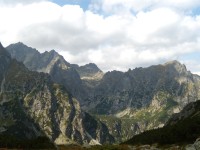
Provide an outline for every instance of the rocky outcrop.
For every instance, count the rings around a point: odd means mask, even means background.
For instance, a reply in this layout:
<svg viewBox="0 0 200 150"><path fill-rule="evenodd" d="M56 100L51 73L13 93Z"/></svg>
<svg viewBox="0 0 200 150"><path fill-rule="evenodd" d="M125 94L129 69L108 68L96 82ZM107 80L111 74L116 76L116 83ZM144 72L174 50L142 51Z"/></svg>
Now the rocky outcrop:
<svg viewBox="0 0 200 150"><path fill-rule="evenodd" d="M28 70L23 64L18 62L10 57L9 53L1 46L0 49L0 58L1 66L0 70L1 78L0 108L0 135L9 135L21 138L27 138L31 139L37 137L41 135L46 136L57 144L68 144L72 143L87 144L94 144L109 143L114 142L113 137L109 134L106 126L102 123L94 119L88 114L82 111L80 107L79 102L70 94L67 91L64 87L58 84L54 83L49 75L43 73L33 72ZM88 119L91 121L88 123Z"/></svg>
<svg viewBox="0 0 200 150"><path fill-rule="evenodd" d="M102 78L104 74L97 66L97 65L93 63L91 63L84 65L84 66L72 65L77 71L79 74L82 80L98 80L102 79Z"/></svg>
<svg viewBox="0 0 200 150"><path fill-rule="evenodd" d="M49 73L54 64L60 59L63 64L63 68L69 68L70 66L70 64L64 60L64 58L58 54L55 50L51 50L50 52L45 51L44 53L41 53L35 49L27 46L20 42L19 42L15 44L12 44L7 47L6 48L10 54L13 59L14 57L17 61L22 62L23 62L26 67L31 70L40 72Z"/></svg>

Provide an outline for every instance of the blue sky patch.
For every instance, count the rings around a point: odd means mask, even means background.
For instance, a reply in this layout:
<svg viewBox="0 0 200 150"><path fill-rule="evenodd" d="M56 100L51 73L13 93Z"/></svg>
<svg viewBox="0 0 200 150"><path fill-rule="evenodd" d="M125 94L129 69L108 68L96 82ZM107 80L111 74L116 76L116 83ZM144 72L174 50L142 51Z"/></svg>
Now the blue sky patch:
<svg viewBox="0 0 200 150"><path fill-rule="evenodd" d="M89 5L91 2L91 0L53 0L51 1L61 6L68 5L78 5L85 10L87 10Z"/></svg>

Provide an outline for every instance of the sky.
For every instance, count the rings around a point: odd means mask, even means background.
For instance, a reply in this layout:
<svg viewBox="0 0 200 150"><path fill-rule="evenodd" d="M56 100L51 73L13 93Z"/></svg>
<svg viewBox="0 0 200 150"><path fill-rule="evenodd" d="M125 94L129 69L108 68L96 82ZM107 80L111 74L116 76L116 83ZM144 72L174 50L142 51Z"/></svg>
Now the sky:
<svg viewBox="0 0 200 150"><path fill-rule="evenodd" d="M54 49L62 55L68 62L83 65L92 62L97 64L102 71L117 70L125 71L130 68L133 69L136 67L147 67L151 65L160 64L173 60L177 60L185 64L190 71L194 73L200 74L200 65L199 61L200 57L200 0L0 0L0 40L3 45L7 46L12 43L21 42L42 52Z"/></svg>

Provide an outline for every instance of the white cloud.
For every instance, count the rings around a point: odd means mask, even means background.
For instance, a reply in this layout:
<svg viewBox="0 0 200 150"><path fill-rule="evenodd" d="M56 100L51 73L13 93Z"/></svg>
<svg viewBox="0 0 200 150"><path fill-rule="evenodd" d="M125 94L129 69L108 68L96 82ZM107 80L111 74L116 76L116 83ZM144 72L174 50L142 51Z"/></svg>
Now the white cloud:
<svg viewBox="0 0 200 150"><path fill-rule="evenodd" d="M128 12L131 10L135 12L137 12L145 10L145 11L155 9L155 8L166 7L177 10L186 10L190 11L192 8L196 8L200 6L200 1L198 0L175 0L177 1L171 0L139 0L141 1L135 0L102 0L101 3L103 11L107 12L108 13L117 13L124 12L122 13Z"/></svg>
<svg viewBox="0 0 200 150"><path fill-rule="evenodd" d="M90 62L97 63L104 71L116 69L125 70L136 67L143 66L148 66L153 64L162 63L169 60L182 58L180 57L184 55L200 51L200 16L196 15L191 15L186 12L200 5L198 0L177 0L175 4L170 0L148 0L150 1L143 0L139 3L135 0L103 0L101 5L96 3L93 9L101 7L103 13L99 14L90 10L84 11L79 5L66 5L62 7L52 2L38 0L33 3L17 4L10 6L0 5L0 16L1 20L0 29L0 41L5 45L16 42L21 41L28 45L36 48L42 51L47 50L55 49L65 56L66 60L72 63L84 64ZM190 66L191 70L198 71Z"/></svg>
<svg viewBox="0 0 200 150"><path fill-rule="evenodd" d="M17 4L26 4L35 3L43 1L47 1L45 0L0 0L0 5L11 6L13 6Z"/></svg>

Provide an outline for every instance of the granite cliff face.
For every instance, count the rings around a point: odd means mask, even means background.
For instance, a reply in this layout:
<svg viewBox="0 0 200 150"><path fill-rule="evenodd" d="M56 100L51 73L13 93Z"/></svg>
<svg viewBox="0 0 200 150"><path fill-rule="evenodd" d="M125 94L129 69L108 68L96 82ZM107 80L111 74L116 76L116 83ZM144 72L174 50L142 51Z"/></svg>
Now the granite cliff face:
<svg viewBox="0 0 200 150"><path fill-rule="evenodd" d="M79 101L82 109L95 116L96 118L101 120L108 128L110 134L114 137L116 141L120 142L128 139L135 135L150 129L161 127L165 124L172 114L176 113L183 109L183 107L189 103L200 99L200 77L189 72L184 65L175 60L164 64L152 66L145 68L136 68L132 70L130 68L127 72L113 71L104 73L94 64L88 64L84 66L73 65L66 62L62 56L58 55L55 51L51 52L46 52L41 54L32 48L31 49L21 43L17 43L6 47L13 57L22 62L31 70L40 71L49 73L53 80L64 85ZM39 66L35 68L30 66L38 66L34 63L38 60L31 55L32 51L37 54L39 58L43 60ZM21 51L28 55L19 56Z"/></svg>
<svg viewBox="0 0 200 150"><path fill-rule="evenodd" d="M57 144L67 144L71 143L88 144L110 143L114 141L107 128L102 122L96 120L88 114L82 111L78 102L72 95L67 92L63 86L53 82L50 76L46 74L30 71L22 64L11 58L10 54L5 50L0 43L0 81L1 85L0 100L0 135L9 135L21 138L27 138L32 139L39 136L46 136Z"/></svg>
<svg viewBox="0 0 200 150"><path fill-rule="evenodd" d="M82 80L98 80L102 79L102 78L104 74L97 66L97 65L93 63L90 63L83 66L73 65L71 65L71 66L76 69L80 76Z"/></svg>

